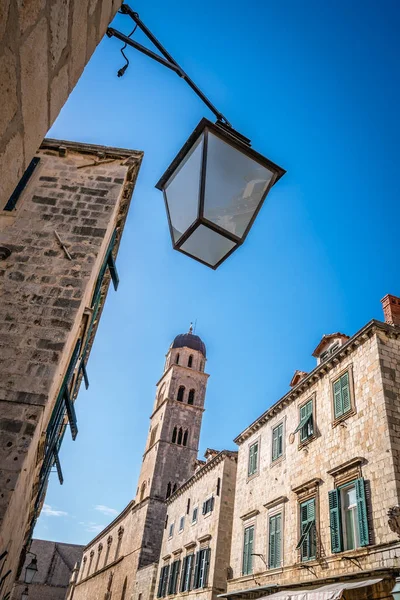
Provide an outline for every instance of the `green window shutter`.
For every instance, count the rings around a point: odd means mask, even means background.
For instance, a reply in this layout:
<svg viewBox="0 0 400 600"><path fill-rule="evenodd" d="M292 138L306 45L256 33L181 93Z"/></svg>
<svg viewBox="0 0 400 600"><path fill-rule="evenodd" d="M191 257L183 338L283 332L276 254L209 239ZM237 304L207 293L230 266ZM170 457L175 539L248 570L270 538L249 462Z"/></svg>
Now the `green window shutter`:
<svg viewBox="0 0 400 600"><path fill-rule="evenodd" d="M164 574L165 567L162 567L160 574L157 593L157 598L161 598L162 596L162 589Z"/></svg>
<svg viewBox="0 0 400 600"><path fill-rule="evenodd" d="M360 546L367 546L369 543L369 532L366 501L365 492L365 483L363 478L358 478L355 483L357 502L358 524L359 528Z"/></svg>
<svg viewBox="0 0 400 600"><path fill-rule="evenodd" d="M341 384L341 391L342 401L343 413L344 413L348 412L351 408L350 392L349 383L349 373L347 372L343 374L340 380Z"/></svg>
<svg viewBox="0 0 400 600"><path fill-rule="evenodd" d="M194 572L194 576L193 589L197 589L199 586L199 582L200 562L200 553L199 550L196 554L195 568Z"/></svg>
<svg viewBox="0 0 400 600"><path fill-rule="evenodd" d="M331 549L332 553L340 552L343 550L342 537L341 512L340 496L340 492L337 488L328 492L329 502L330 523L331 543Z"/></svg>
<svg viewBox="0 0 400 600"><path fill-rule="evenodd" d="M254 530L254 526L250 526L245 529L244 532L243 558L242 569L243 575L251 574L252 570L252 560L253 544Z"/></svg>
<svg viewBox="0 0 400 600"><path fill-rule="evenodd" d="M281 545L282 533L281 535L282 521L281 514L275 516L276 521L275 528L275 546L276 564L276 568L280 567L281 563Z"/></svg>
<svg viewBox="0 0 400 600"><path fill-rule="evenodd" d="M248 470L248 475L251 475L252 473L253 458L254 448L252 445L249 450Z"/></svg>
<svg viewBox="0 0 400 600"><path fill-rule="evenodd" d="M258 442L254 444L253 459L253 474L257 472L258 462Z"/></svg>
<svg viewBox="0 0 400 600"><path fill-rule="evenodd" d="M165 597L167 590L168 579L169 575L170 565L166 565L164 568L164 573L162 589L162 597Z"/></svg>
<svg viewBox="0 0 400 600"><path fill-rule="evenodd" d="M336 418L340 417L343 413L343 407L341 391L341 383L340 379L333 383L334 403L334 412L335 418Z"/></svg>
<svg viewBox="0 0 400 600"><path fill-rule="evenodd" d="M186 555L183 559L181 577L180 585L179 590L181 592L185 591L187 589L186 586L187 571L188 563L188 558Z"/></svg>
<svg viewBox="0 0 400 600"><path fill-rule="evenodd" d="M190 591L192 587L192 578L194 559L194 554L192 554L188 556L187 577L185 586L187 591Z"/></svg>
<svg viewBox="0 0 400 600"><path fill-rule="evenodd" d="M269 527L269 559L268 564L269 568L277 568L280 566L281 554L281 514L274 516L270 518Z"/></svg>
<svg viewBox="0 0 400 600"><path fill-rule="evenodd" d="M278 427L278 457L280 457L283 453L283 424L280 424Z"/></svg>
<svg viewBox="0 0 400 600"><path fill-rule="evenodd" d="M296 547L296 549L300 549L301 553L301 559L304 561L314 559L316 556L316 541L315 518L315 498L301 504L300 507L301 534L299 542Z"/></svg>
<svg viewBox="0 0 400 600"><path fill-rule="evenodd" d="M117 291L119 283L119 276L116 267L115 261L112 254L112 250L111 252L110 250L107 263L109 268L111 277L115 291Z"/></svg>
<svg viewBox="0 0 400 600"><path fill-rule="evenodd" d="M208 582L209 567L210 561L210 556L211 550L212 549L208 548L204 551L205 553L204 564L203 583L202 588L206 587Z"/></svg>

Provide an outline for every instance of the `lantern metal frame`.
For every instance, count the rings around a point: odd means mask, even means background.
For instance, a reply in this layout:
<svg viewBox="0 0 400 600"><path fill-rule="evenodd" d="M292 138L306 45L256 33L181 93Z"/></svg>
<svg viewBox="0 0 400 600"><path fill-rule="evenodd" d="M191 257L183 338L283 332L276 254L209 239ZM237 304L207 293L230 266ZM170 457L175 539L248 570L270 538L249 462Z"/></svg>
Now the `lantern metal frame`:
<svg viewBox="0 0 400 600"><path fill-rule="evenodd" d="M249 140L231 128L221 123L213 123L207 119L203 118L173 160L158 182L155 187L163 192L173 248L215 270L244 242L272 186L285 174L285 170L251 148ZM240 237L230 232L204 216L204 205L207 169L208 133L210 133L267 169L272 173L272 177L263 194L244 232ZM179 238L175 241L173 233L173 226L169 209L166 189L169 182L181 164L204 133L202 152L198 202L198 209L197 218ZM234 247L225 254L223 258L214 265L200 259L182 249L182 245L187 241L197 228L203 225L227 239L235 243Z"/></svg>

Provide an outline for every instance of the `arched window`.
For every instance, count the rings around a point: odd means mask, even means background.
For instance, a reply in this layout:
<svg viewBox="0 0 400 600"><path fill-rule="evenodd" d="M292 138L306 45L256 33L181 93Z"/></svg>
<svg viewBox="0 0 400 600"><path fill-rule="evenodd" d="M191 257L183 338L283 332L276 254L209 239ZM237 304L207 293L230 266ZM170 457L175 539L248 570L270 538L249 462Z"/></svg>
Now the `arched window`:
<svg viewBox="0 0 400 600"><path fill-rule="evenodd" d="M201 360L200 365L200 371L203 372L204 370L204 362L205 361Z"/></svg>
<svg viewBox="0 0 400 600"><path fill-rule="evenodd" d="M193 389L192 388L189 392L188 399L188 404L193 405L194 403L195 394L195 390Z"/></svg>
<svg viewBox="0 0 400 600"><path fill-rule="evenodd" d="M180 445L182 444L182 440L183 434L182 428L180 428L178 434L177 440L177 444Z"/></svg>
<svg viewBox="0 0 400 600"><path fill-rule="evenodd" d="M177 483L175 483L173 487L172 493L174 493L177 489Z"/></svg>
<svg viewBox="0 0 400 600"><path fill-rule="evenodd" d="M193 355L190 355L188 361L188 367L191 368L193 363Z"/></svg>
<svg viewBox="0 0 400 600"><path fill-rule="evenodd" d="M176 364L179 364L180 355L181 354L177 353L175 361Z"/></svg>
<svg viewBox="0 0 400 600"><path fill-rule="evenodd" d="M185 430L183 437L183 446L187 446L188 436L188 430Z"/></svg>
<svg viewBox="0 0 400 600"><path fill-rule="evenodd" d="M143 500L146 488L146 482L143 482L142 487L141 485L140 497L140 501L142 501Z"/></svg>
<svg viewBox="0 0 400 600"><path fill-rule="evenodd" d="M167 487L166 498L168 499L170 497L171 493L171 482L168 482Z"/></svg>
<svg viewBox="0 0 400 600"><path fill-rule="evenodd" d="M180 386L178 390L177 399L177 401L183 402L185 390L185 388L184 386Z"/></svg>
<svg viewBox="0 0 400 600"><path fill-rule="evenodd" d="M176 443L177 433L177 427L174 427L172 437L172 443Z"/></svg>
<svg viewBox="0 0 400 600"><path fill-rule="evenodd" d="M157 403L157 408L162 402L164 397L165 387L166 387L165 382L161 387L159 393L158 392Z"/></svg>
<svg viewBox="0 0 400 600"><path fill-rule="evenodd" d="M151 432L150 438L149 447L151 447L154 445L157 432L158 427L158 423L153 429Z"/></svg>

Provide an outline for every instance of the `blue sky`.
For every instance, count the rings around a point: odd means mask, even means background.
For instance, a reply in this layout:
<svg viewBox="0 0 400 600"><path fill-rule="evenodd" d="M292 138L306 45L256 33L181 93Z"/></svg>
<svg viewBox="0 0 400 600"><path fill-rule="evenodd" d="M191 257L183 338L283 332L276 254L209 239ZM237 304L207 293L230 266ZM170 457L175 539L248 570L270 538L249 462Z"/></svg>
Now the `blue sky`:
<svg viewBox="0 0 400 600"><path fill-rule="evenodd" d="M111 288L88 366L91 388L80 392L76 406L79 429L77 440L72 442L67 431L61 452L65 483L61 487L52 473L45 507L35 531L35 537L74 543L86 543L134 496L157 382L163 367L165 352L176 334L187 331L190 321L197 321L197 332L207 344L209 381L200 447L234 448L233 438L286 391L295 368L310 371L315 364L311 354L323 334L340 330L351 335L372 318L381 318L380 300L387 292L400 295L399 250L399 137L398 27L400 8L396 0L272 1L204 0L200 3L137 0L132 6L169 51L241 133L251 138L253 147L288 171L272 191L244 245L215 272L172 250L162 196L153 186L201 118L213 116L179 77L134 50L129 50L130 66L122 80L115 73L124 64L117 39L103 39L49 135L58 138L143 150L145 155L117 261L121 282L117 294ZM118 16L113 25L127 33L132 29L129 18ZM140 32L134 38L145 44Z"/></svg>

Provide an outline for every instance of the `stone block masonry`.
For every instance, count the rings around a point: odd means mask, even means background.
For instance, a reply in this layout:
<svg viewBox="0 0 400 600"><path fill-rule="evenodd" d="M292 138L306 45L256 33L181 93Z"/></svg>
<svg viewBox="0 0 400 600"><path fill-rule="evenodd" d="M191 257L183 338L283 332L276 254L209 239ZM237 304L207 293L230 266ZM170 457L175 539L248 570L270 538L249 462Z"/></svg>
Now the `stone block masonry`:
<svg viewBox="0 0 400 600"><path fill-rule="evenodd" d="M0 548L2 578L10 570L9 576L0 584L0 597L7 593L23 561L25 548L44 498L39 492L45 490L46 478L42 473L47 459L53 462L49 439L56 417L56 406L62 406L60 437L67 422L65 410L68 404L62 391L65 386L74 401L82 375L82 364L86 364L98 323L110 279L109 271L105 266L110 247L115 258L142 156L139 152L49 140L45 140L38 154L40 160L12 211L4 210L5 202L0 207L0 224L1 242L12 254L0 263ZM78 339L80 343L79 351L73 360ZM98 300L94 303L94 289Z"/></svg>
<svg viewBox="0 0 400 600"><path fill-rule="evenodd" d="M85 66L121 4L121 0L0 0L0 202L4 201L12 192L81 75Z"/></svg>

